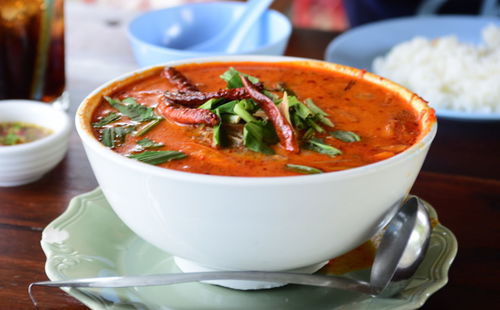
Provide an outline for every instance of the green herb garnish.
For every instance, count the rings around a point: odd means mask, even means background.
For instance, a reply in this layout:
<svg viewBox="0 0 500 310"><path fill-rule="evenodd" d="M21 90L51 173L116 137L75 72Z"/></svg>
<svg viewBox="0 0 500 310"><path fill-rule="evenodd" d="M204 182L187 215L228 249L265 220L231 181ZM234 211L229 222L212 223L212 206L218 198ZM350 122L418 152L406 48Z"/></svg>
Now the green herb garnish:
<svg viewBox="0 0 500 310"><path fill-rule="evenodd" d="M198 108L210 110L215 109L216 104L220 102L222 100L220 99L210 99L205 102L205 103L198 107Z"/></svg>
<svg viewBox="0 0 500 310"><path fill-rule="evenodd" d="M104 96L105 100L113 107L115 108L121 113L129 118L134 121L141 122L154 120L161 118L155 114L153 108L142 105L136 102L135 98L129 97L121 101L117 99L113 99L107 96Z"/></svg>
<svg viewBox="0 0 500 310"><path fill-rule="evenodd" d="M137 144L143 148L147 149L150 148L158 148L164 146L164 144L162 143L156 142L148 138L144 138L144 139L137 141Z"/></svg>
<svg viewBox="0 0 500 310"><path fill-rule="evenodd" d="M252 114L247 111L244 103L245 101L243 100L235 104L233 109L234 113L240 117L246 122L254 122L258 121L253 117Z"/></svg>
<svg viewBox="0 0 500 310"><path fill-rule="evenodd" d="M349 131L339 130L335 130L337 131L330 132L330 135L344 142L357 142L361 140L360 136L353 132Z"/></svg>
<svg viewBox="0 0 500 310"><path fill-rule="evenodd" d="M105 116L101 118L96 122L92 123L92 126L95 128L99 128L109 124L120 119L121 117L118 113L112 112L110 112L105 115Z"/></svg>
<svg viewBox="0 0 500 310"><path fill-rule="evenodd" d="M217 111L222 114L236 114L234 113L234 109L235 105L240 101L236 100L233 100L225 103L223 103L212 109L212 111Z"/></svg>
<svg viewBox="0 0 500 310"><path fill-rule="evenodd" d="M316 118L321 122L326 125L330 127L334 127L334 125L331 121L331 120L326 117L329 116L329 115L317 106L314 103L312 99L309 98L304 101L304 104L308 106L309 109L314 113Z"/></svg>
<svg viewBox="0 0 500 310"><path fill-rule="evenodd" d="M315 131L321 133L325 131L318 123L319 122L325 125L329 126L333 126L333 124L327 117L326 119L327 114L314 104L312 100L308 99L304 102L299 101L297 97L293 96L287 96L287 98L289 109L290 119L294 127L300 130L307 130L311 128ZM309 104L304 103L306 102Z"/></svg>
<svg viewBox="0 0 500 310"><path fill-rule="evenodd" d="M221 146L221 135L222 118L220 113L219 110L215 110L214 112L221 120L217 125L213 127L212 145L215 147Z"/></svg>
<svg viewBox="0 0 500 310"><path fill-rule="evenodd" d="M147 133L148 132L159 123L164 119L162 118L156 118L158 119L154 119L143 125L138 129L134 135L137 136L141 136Z"/></svg>
<svg viewBox="0 0 500 310"><path fill-rule="evenodd" d="M8 133L4 138L3 140L3 144L6 145L14 145L18 143L18 141L21 141L21 137L17 135L12 133Z"/></svg>
<svg viewBox="0 0 500 310"><path fill-rule="evenodd" d="M133 126L118 126L116 127L112 127L104 128L101 134L101 142L106 146L112 148L121 144L125 141L125 136L133 131L135 127Z"/></svg>
<svg viewBox="0 0 500 310"><path fill-rule="evenodd" d="M286 164L285 168L286 167L289 170L300 173L305 174L316 174L323 173L323 171L319 169L303 165L290 164Z"/></svg>
<svg viewBox="0 0 500 310"><path fill-rule="evenodd" d="M240 74L242 74L249 79L250 82L254 83L258 83L259 79L255 77L242 73L236 70L232 67L230 67L227 71L223 73L220 77L221 78L227 82L227 88L236 88L243 87L243 83L240 77Z"/></svg>
<svg viewBox="0 0 500 310"><path fill-rule="evenodd" d="M275 154L274 150L269 146L275 144L279 141L279 140L275 131L271 123L266 121L255 122L251 121L244 125L243 132L243 143L248 149L270 155Z"/></svg>
<svg viewBox="0 0 500 310"><path fill-rule="evenodd" d="M342 151L330 145L324 143L321 139L316 138L312 138L304 142L304 147L307 149L334 157L342 154Z"/></svg>
<svg viewBox="0 0 500 310"><path fill-rule="evenodd" d="M187 157L187 155L181 152L175 151L147 151L140 153L136 154L128 155L129 158L135 159L148 164L156 165L164 163L173 160L181 159Z"/></svg>

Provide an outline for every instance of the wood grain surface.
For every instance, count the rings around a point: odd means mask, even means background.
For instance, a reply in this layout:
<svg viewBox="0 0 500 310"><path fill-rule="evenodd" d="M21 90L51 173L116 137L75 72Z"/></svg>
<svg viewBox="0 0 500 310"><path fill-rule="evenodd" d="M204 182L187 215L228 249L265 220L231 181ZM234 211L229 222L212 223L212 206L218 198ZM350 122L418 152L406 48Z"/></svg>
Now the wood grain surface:
<svg viewBox="0 0 500 310"><path fill-rule="evenodd" d="M449 284L429 298L423 309L471 309L479 307L483 309L498 309L500 305L500 245L499 241L500 181L500 122L479 123L439 120L438 133L422 170L411 192L430 202L438 212L440 221L456 235L459 245L458 254L449 272ZM24 186L0 189L0 309L34 309L27 292L29 282L47 280L44 270L45 257L40 246L41 232L45 226L64 211L72 197L94 189L97 184L76 133L72 134L70 151L64 160L52 171L37 182ZM295 56L322 59L327 44L335 37L335 33L301 29L295 29L286 53ZM58 289L36 288L35 293L41 304L41 309L87 309L82 304Z"/></svg>

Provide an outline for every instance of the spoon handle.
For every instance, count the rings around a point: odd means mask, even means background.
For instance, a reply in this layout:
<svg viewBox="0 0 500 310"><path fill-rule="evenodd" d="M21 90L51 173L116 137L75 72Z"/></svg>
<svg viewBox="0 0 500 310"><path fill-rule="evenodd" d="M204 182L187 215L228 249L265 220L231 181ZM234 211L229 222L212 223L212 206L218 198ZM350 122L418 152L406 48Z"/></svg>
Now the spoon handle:
<svg viewBox="0 0 500 310"><path fill-rule="evenodd" d="M227 48L227 52L232 53L236 52L252 26L253 26L257 19L261 17L263 12L270 6L273 0L248 0L248 7L243 14L239 19L240 24L236 32L230 41Z"/></svg>
<svg viewBox="0 0 500 310"><path fill-rule="evenodd" d="M60 281L49 281L35 282L30 285L29 290L31 291L32 286L69 287L115 288L122 287L155 286L212 280L237 280L260 281L296 284L325 287L361 292L367 294L373 294L373 290L368 283L344 277L323 275L314 275L297 273L277 272L239 271L222 271L220 272L203 272L181 273L123 277L119 276L111 277L84 278L72 280Z"/></svg>

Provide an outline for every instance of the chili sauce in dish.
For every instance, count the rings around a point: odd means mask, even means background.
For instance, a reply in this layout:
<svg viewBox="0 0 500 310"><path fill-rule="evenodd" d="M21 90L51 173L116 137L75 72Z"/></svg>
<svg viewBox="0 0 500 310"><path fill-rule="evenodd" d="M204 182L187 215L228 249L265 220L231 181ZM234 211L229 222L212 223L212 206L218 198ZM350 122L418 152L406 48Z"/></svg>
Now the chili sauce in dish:
<svg viewBox="0 0 500 310"><path fill-rule="evenodd" d="M410 103L396 92L386 89L367 80L319 67L310 67L294 63L235 62L231 63L210 63L182 65L174 68L160 68L147 76L143 76L114 89L101 99L92 116L93 133L101 143L118 153L133 159L165 168L188 172L213 175L266 177L271 176L286 176L332 172L363 166L386 159L404 151L414 144L422 133L421 116Z"/></svg>
<svg viewBox="0 0 500 310"><path fill-rule="evenodd" d="M35 124L20 122L0 122L0 146L5 146L22 144L34 141L45 137L52 134L52 130Z"/></svg>

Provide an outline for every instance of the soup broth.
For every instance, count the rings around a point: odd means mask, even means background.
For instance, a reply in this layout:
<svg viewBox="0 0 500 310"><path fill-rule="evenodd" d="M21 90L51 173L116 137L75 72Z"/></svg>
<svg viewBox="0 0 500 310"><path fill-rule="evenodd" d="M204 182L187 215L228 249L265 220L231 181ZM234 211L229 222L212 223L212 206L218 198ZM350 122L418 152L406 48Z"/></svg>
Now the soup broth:
<svg viewBox="0 0 500 310"><path fill-rule="evenodd" d="M362 78L362 73L357 78L323 68L309 67L294 63L237 63L193 64L178 66L170 73L160 68L148 75L109 91L91 115L94 136L117 153L166 168L195 173L230 176L286 176L338 171L362 166L386 159L402 152L414 144L422 134L421 113L415 110L410 101L401 97L398 93L385 89ZM240 96L236 98L210 98L207 94L222 93L229 87L235 86ZM276 108L267 106L250 95L249 87L270 99ZM197 123L191 117L193 113L198 116ZM230 78L239 80L232 86ZM250 77L241 79L240 73ZM181 81L189 83L188 88Z"/></svg>

